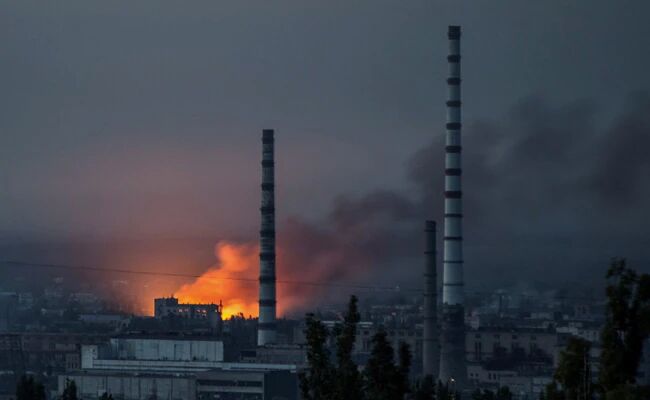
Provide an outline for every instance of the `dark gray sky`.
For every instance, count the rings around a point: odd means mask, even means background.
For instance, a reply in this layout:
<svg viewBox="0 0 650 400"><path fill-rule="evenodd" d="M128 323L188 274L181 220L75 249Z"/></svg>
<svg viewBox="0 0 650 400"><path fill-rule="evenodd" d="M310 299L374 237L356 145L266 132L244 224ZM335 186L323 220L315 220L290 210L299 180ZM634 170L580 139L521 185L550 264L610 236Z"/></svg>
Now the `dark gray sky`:
<svg viewBox="0 0 650 400"><path fill-rule="evenodd" d="M3 4L0 14L0 230L8 240L75 241L149 240L195 237L208 241L230 238L254 238L258 227L260 129L276 128L279 229L299 241L296 226L325 230L334 237L354 240L387 230L386 242L369 240L368 249L396 247L385 259L387 277L403 272L395 267L420 246L401 245L416 241L420 220L439 216L443 150L438 141L444 133L447 24L463 26L463 82L468 207L468 262L491 259L485 269L492 278L497 271L513 271L516 279L544 274L541 265L558 264L558 259L583 266L613 255L630 255L647 261L648 234L638 218L647 216L648 190L649 139L647 92L650 88L650 4L646 1L577 0L569 1L327 1L174 2L170 1L98 2L86 1L47 2L17 1ZM629 182L610 175L609 164L632 176ZM591 237L596 230L602 242L617 242L606 250ZM351 214L368 223L350 230ZM556 246L551 243L566 237L581 244ZM404 236L394 232L390 224L404 225ZM386 218L371 219L373 206ZM532 242L540 257L530 261ZM333 241L327 251L339 251L340 243ZM529 243L513 251L517 239ZM377 202L376 190L389 194ZM468 264L469 275L479 269ZM610 207L627 212L618 216Z"/></svg>

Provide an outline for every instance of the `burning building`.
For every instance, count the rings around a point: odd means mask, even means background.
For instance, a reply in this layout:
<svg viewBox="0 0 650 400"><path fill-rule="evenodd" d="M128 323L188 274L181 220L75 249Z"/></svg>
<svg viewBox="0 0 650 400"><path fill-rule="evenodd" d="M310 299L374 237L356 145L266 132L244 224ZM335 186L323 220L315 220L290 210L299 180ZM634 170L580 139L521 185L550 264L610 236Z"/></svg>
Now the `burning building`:
<svg viewBox="0 0 650 400"><path fill-rule="evenodd" d="M160 319L168 317L176 317L194 320L206 321L210 328L215 329L221 328L222 320L222 306L215 304L187 304L179 303L178 299L172 296L167 298L156 298L154 301L154 317Z"/></svg>

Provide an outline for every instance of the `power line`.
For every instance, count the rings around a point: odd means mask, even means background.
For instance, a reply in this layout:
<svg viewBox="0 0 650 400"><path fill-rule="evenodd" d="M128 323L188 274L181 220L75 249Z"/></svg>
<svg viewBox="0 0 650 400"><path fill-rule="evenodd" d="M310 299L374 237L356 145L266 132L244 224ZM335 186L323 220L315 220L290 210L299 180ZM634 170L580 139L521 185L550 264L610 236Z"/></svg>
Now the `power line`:
<svg viewBox="0 0 650 400"><path fill-rule="evenodd" d="M60 264L37 263L14 261L2 261L4 264L17 266L56 269L62 269L97 272L108 272L132 274L137 275L160 276L164 276L180 278L200 278L214 280L223 280L256 283L260 281L254 278L232 277L225 277L213 278L207 277L203 274L195 274L168 272L145 270L136 270L117 268L105 268L89 266L77 266ZM424 289L406 288L402 288L398 286L393 287L389 286L380 286L351 283L343 283L320 281L276 280L276 283L292 285L334 287L352 289L383 291L407 291L422 292Z"/></svg>
<svg viewBox="0 0 650 400"><path fill-rule="evenodd" d="M37 263L31 262L13 261L9 260L7 261L0 261L1 264L25 267L32 267L54 269L62 269L95 272L107 272L131 274L136 275L159 276L164 276L178 278L192 278L196 279L201 278L216 281L234 281L252 283L257 283L260 281L255 278L233 277L224 277L214 278L205 276L205 274L195 274L146 270L136 270L120 268L106 268L90 266L78 266L63 264ZM278 280L275 281L279 284L320 287L327 287L345 289L391 292L400 292L423 293L424 289L396 286L386 286L372 285L357 283L345 283L322 281ZM595 300L586 296L555 296L554 298L558 300ZM466 291L465 295L482 295L486 296L498 294L496 292L480 291ZM508 297L533 298L533 295L517 294L509 294Z"/></svg>

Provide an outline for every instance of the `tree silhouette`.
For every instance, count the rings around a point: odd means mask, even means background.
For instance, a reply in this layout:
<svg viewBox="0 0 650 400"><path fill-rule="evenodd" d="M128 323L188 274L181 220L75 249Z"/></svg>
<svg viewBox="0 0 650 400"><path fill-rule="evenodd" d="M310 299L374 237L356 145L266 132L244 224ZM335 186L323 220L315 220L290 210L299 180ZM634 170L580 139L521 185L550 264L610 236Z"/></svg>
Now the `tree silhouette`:
<svg viewBox="0 0 650 400"><path fill-rule="evenodd" d="M561 385L567 400L580 400L592 398L592 388L589 355L591 344L589 341L575 337L570 337L565 348L560 354L559 362L553 378Z"/></svg>
<svg viewBox="0 0 650 400"><path fill-rule="evenodd" d="M365 394L368 399L377 400L402 400L409 389L408 376L403 375L401 366L395 364L394 359L394 350L388 341L386 332L382 330L376 333L372 339L372 348L370 356L365 369ZM400 354L400 359L407 362L407 359Z"/></svg>
<svg viewBox="0 0 650 400"><path fill-rule="evenodd" d="M308 400L401 400L411 391L409 376L412 357L408 344L401 343L398 352L398 364L395 363L395 351L388 341L385 331L381 330L372 337L372 347L370 357L362 374L352 357L356 340L357 326L360 320L356 297L352 296L341 324L335 325L331 332L312 314L308 314L306 318L307 361L308 367L299 375L302 398ZM435 386L430 378L427 387L419 388L417 393L418 399L425 400L435 397L425 397L435 393ZM327 345L330 338L334 340L336 361L331 361L330 352Z"/></svg>
<svg viewBox="0 0 650 400"><path fill-rule="evenodd" d="M46 399L44 387L40 382L36 382L32 376L27 376L23 375L17 385L16 390L16 400L44 400Z"/></svg>
<svg viewBox="0 0 650 400"><path fill-rule="evenodd" d="M431 375L427 375L420 380L416 381L413 391L413 400L436 400L436 385L434 380Z"/></svg>
<svg viewBox="0 0 650 400"><path fill-rule="evenodd" d="M334 381L333 377L334 371L330 359L330 355L326 346L326 342L328 337L328 330L320 321L315 318L313 314L308 314L306 318L307 359L308 369L299 375L301 392L303 400L326 400L333 399Z"/></svg>
<svg viewBox="0 0 650 400"><path fill-rule="evenodd" d="M75 381L73 380L66 379L65 386L61 398L61 400L76 400L78 399L77 394L77 389Z"/></svg>
<svg viewBox="0 0 650 400"><path fill-rule="evenodd" d="M614 259L608 271L607 276L609 283L606 290L608 300L607 309L607 319L601 334L602 350L599 377L600 388L605 393L619 387L636 383L636 376L643 350L643 342L647 339L650 332L650 275L646 274L639 275L633 270L628 267L625 259Z"/></svg>
<svg viewBox="0 0 650 400"><path fill-rule="evenodd" d="M400 391L406 394L411 391L410 386L410 382L409 378L411 365L412 361L412 354L410 348L408 344L404 342L400 342L398 352L398 366L396 379L397 379L400 386Z"/></svg>
<svg viewBox="0 0 650 400"><path fill-rule="evenodd" d="M342 400L358 400L363 397L362 388L362 378L357 366L352 359L352 354L356 339L357 325L360 320L360 316L357 305L358 301L356 296L351 296L348 306L348 310L344 316L343 324L338 326L335 331L337 351L337 367L335 373L335 398Z"/></svg>

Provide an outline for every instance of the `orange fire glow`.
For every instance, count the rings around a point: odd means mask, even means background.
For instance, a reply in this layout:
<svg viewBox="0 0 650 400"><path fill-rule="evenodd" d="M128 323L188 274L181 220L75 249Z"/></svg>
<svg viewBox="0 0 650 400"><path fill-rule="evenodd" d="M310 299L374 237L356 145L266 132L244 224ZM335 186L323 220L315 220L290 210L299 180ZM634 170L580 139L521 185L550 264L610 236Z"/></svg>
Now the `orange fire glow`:
<svg viewBox="0 0 650 400"><path fill-rule="evenodd" d="M223 318L229 318L236 315L242 314L246 317L258 315L258 286L256 281L259 263L259 251L257 245L226 242L219 242L215 247L215 255L218 261L216 265L212 267L193 282L184 285L173 294L181 303L223 303Z"/></svg>
<svg viewBox="0 0 650 400"><path fill-rule="evenodd" d="M309 283L335 281L346 279L361 279L369 268L364 256L355 252L341 252L338 246L330 245L323 250L306 247L289 248L279 243L277 248L276 275L278 280L276 288L277 298L277 313L279 317L297 316L324 301L334 301L347 298L352 292L348 289L338 289ZM259 276L259 246L253 242L238 242L220 241L214 246L217 263L192 282L183 285L173 293L183 303L216 303L223 302L223 318L227 319L233 316L258 317ZM289 235L289 243L293 238Z"/></svg>

